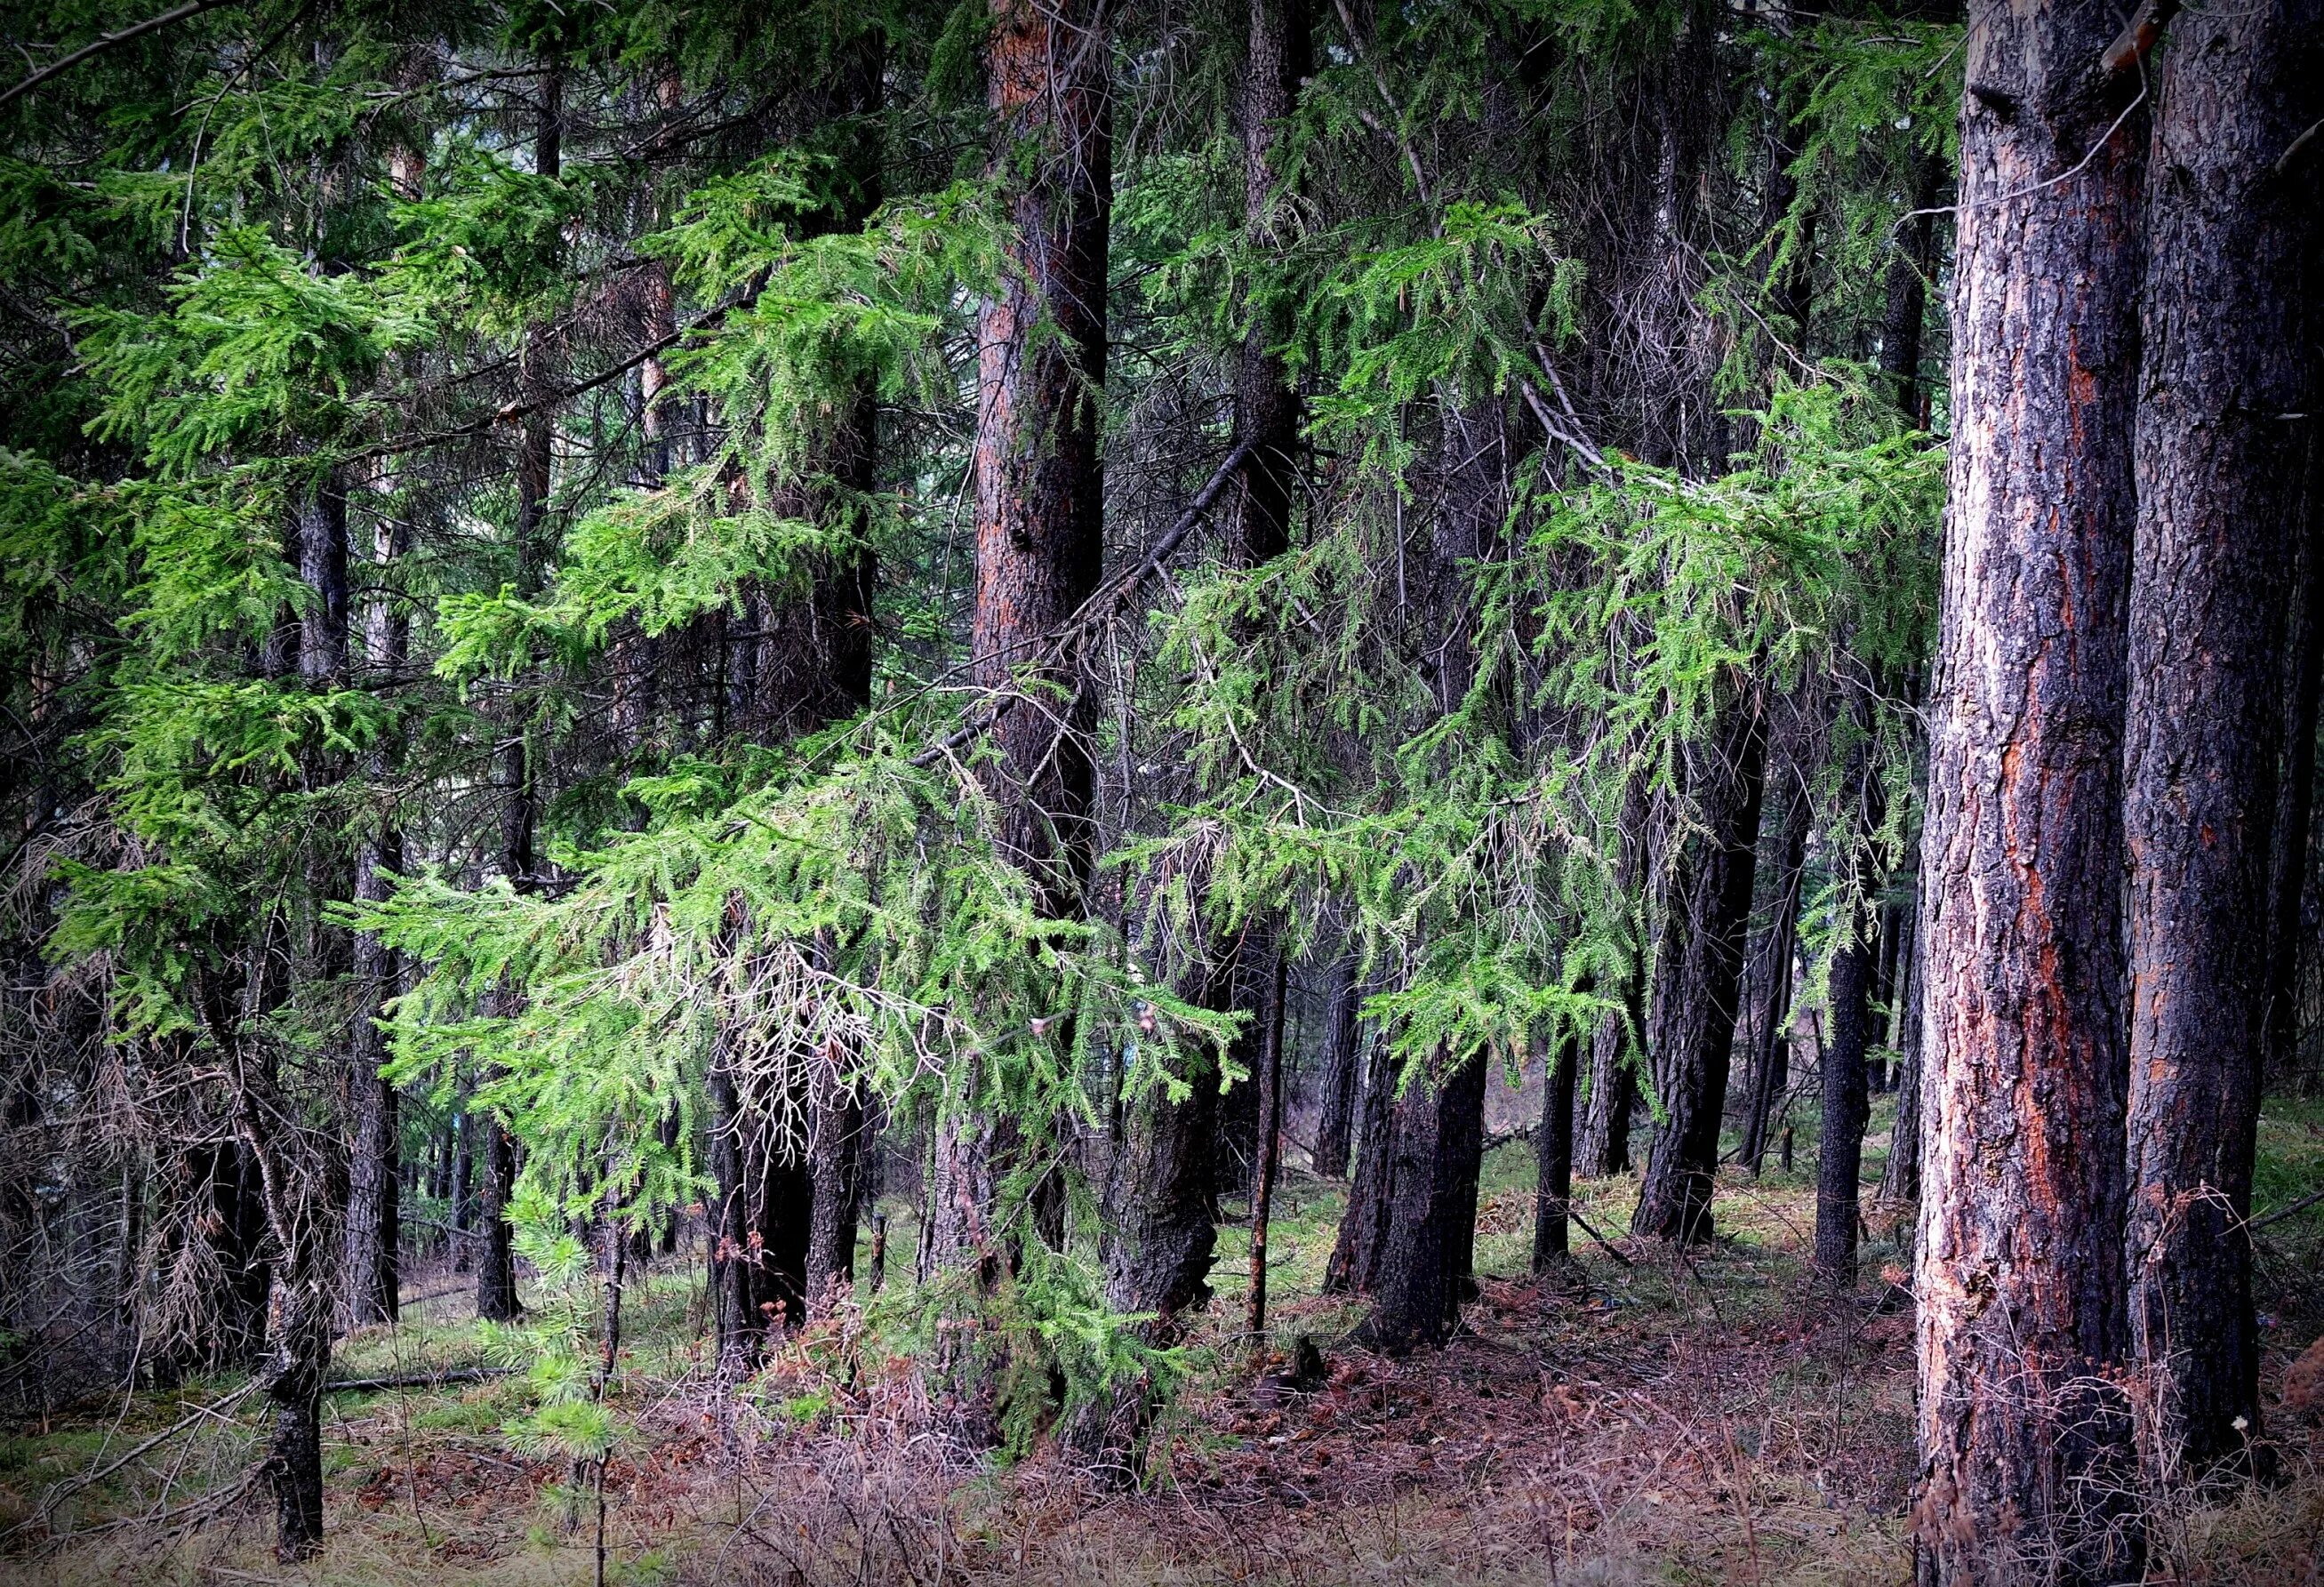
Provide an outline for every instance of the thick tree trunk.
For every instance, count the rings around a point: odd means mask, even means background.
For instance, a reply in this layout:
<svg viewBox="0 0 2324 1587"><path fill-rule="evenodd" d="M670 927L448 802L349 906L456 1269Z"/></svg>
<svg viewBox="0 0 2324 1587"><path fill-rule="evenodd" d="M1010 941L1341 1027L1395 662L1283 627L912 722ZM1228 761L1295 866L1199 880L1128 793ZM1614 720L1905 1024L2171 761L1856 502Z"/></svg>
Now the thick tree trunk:
<svg viewBox="0 0 2324 1587"><path fill-rule="evenodd" d="M1369 1288L1376 1305L1358 1334L1370 1346L1394 1355L1447 1342L1454 1332L1470 1275L1482 1141L1482 1105L1488 1066L1480 1054L1452 1066L1447 1074L1417 1075L1391 1106L1379 1151L1386 1170L1383 1204L1387 1215Z"/></svg>
<svg viewBox="0 0 2324 1587"><path fill-rule="evenodd" d="M1357 955L1348 952L1333 962L1321 1068L1318 1112L1310 1167L1320 1176L1343 1178L1347 1173L1360 1073L1360 1010L1362 999Z"/></svg>
<svg viewBox="0 0 2324 1587"><path fill-rule="evenodd" d="M2152 162L2136 452L2138 521L2131 587L2124 815L2129 859L2128 1272L2132 1345L2155 1392L2157 1479L2199 1478L2247 1454L2259 1414L2248 1220L2264 1050L2271 851L2284 715L2280 698L2311 437L2279 416L2315 410L2313 246L2323 194L2311 176L2278 177L2273 162L2324 111L2314 65L2302 60L2324 19L2320 0L2274 0L2246 7L2182 14L2163 59Z"/></svg>
<svg viewBox="0 0 2324 1587"><path fill-rule="evenodd" d="M1574 1108L1576 1079L1581 1062L1582 1031L1571 1022L1561 1029L1548 1054L1544 1079L1544 1114L1536 1140L1537 1178L1535 1236L1531 1269L1536 1275L1553 1269L1569 1259Z"/></svg>
<svg viewBox="0 0 2324 1587"><path fill-rule="evenodd" d="M1881 910L1879 890L1884 878L1871 840L1886 821L1886 798L1870 744L1861 737L1850 749L1841 780L1842 815L1833 854L1835 869L1853 871L1840 908L1843 935L1834 948L1828 977L1831 1038L1821 1056L1821 1100L1813 1267L1819 1282L1836 1292L1852 1288L1857 1278L1863 1138L1868 1117L1868 1054L1872 1043L1871 980L1877 945L1870 940ZM1870 730L1870 711L1860 702L1856 722L1861 734Z"/></svg>
<svg viewBox="0 0 2324 1587"><path fill-rule="evenodd" d="M1923 864L1924 1190L1916 1258L1922 1475L1914 1522L1923 1582L2136 1579L2139 1550L2122 1502L2131 1479L2129 1420L2105 1375L2120 1368L2128 1343L2122 1265L2126 1009L2123 989L2121 781L2126 602L2135 511L2131 440L2138 392L2139 204L2145 139L2135 111L2108 133L2136 89L2135 74L2090 88L2116 27L2110 13L1977 0L1969 7L1954 305L1950 498Z"/></svg>
<svg viewBox="0 0 2324 1587"><path fill-rule="evenodd" d="M1755 1179L1760 1176L1766 1149L1769 1120L1783 1081L1788 1080L1787 1045L1784 1029L1790 1017L1797 929L1812 806L1805 788L1793 778L1778 854L1774 911L1757 953L1756 978L1762 991L1755 1010L1758 1019L1751 1036L1751 1086L1739 1158Z"/></svg>
<svg viewBox="0 0 2324 1587"><path fill-rule="evenodd" d="M806 1260L807 1315L818 1317L828 1313L838 1287L853 1284L859 1193L865 1141L865 1118L862 1093L837 1075L817 1076L809 1147L810 1208Z"/></svg>
<svg viewBox="0 0 2324 1587"><path fill-rule="evenodd" d="M1003 702L989 731L994 754L979 771L999 812L998 844L1029 876L1038 908L1062 918L1075 910L1090 855L1093 770L1086 734L1093 697L1044 642L1095 590L1102 551L1102 412L1106 344L1107 245L1111 191L1108 39L1102 8L1086 0L1045 8L1026 0L1002 0L988 34L989 96L999 138L993 164L1015 231L1010 270L979 314L979 426L973 460L976 588L971 631L971 680ZM992 1196L1016 1132L1004 1123L954 1111L938 1120L927 1251L943 1266L966 1259L989 1277Z"/></svg>
<svg viewBox="0 0 2324 1587"><path fill-rule="evenodd" d="M1664 1120L1655 1132L1631 1227L1635 1233L1686 1243L1707 1241L1711 1236L1711 1204L1731 1052L1742 955L1749 922L1765 780L1766 738L1761 695L1756 680L1739 678L1722 707L1715 738L1690 753L1690 779L1705 830L1675 871L1655 964L1656 984L1648 1047Z"/></svg>
<svg viewBox="0 0 2324 1587"><path fill-rule="evenodd" d="M1391 1165L1390 1121L1396 1099L1397 1070L1385 1031L1374 1030L1366 1058L1354 1171L1333 1250L1328 1260L1322 1288L1325 1294L1369 1294L1373 1287L1386 1231Z"/></svg>

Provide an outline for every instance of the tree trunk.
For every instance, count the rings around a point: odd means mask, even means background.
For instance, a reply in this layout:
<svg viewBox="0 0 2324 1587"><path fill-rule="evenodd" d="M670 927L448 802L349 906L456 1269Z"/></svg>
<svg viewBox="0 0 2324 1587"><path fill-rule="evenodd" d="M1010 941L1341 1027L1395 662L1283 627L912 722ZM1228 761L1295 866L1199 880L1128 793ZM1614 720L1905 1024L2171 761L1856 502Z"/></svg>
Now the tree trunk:
<svg viewBox="0 0 2324 1587"><path fill-rule="evenodd" d="M1649 1048L1664 1120L1654 1136L1632 1232L1687 1244L1711 1238L1711 1202L1719 1157L1719 1136L1730 1061L1742 954L1749 921L1765 780L1766 739L1760 691L1756 680L1741 678L1723 705L1715 741L1690 753L1690 777L1706 831L1679 860L1655 963L1656 983Z"/></svg>
<svg viewBox="0 0 2324 1587"><path fill-rule="evenodd" d="M398 1092L381 1074L389 1056L384 1036L375 1023L377 1010L401 990L402 957L369 933L356 933L354 945L354 982L363 990L351 1041L350 1103L353 1110L349 1195L344 1245L343 1317L350 1327L395 1320L399 1299L401 1128ZM400 680L409 657L410 621L391 592L372 603L365 615L364 658L367 672L392 684ZM360 902L383 902L388 893L383 872L405 868L402 835L390 809L357 845L354 894ZM383 510L375 540L374 569L383 574L410 548L411 532L402 515ZM387 784L394 757L389 746L380 746L365 759L365 775L376 787ZM400 197L417 198L417 178L401 149L393 164Z"/></svg>
<svg viewBox="0 0 2324 1587"><path fill-rule="evenodd" d="M2135 112L2108 134L2136 88L2135 71L2098 93L2077 88L2107 52L2116 25L2107 13L1975 0L1969 11L1954 309L1950 498L1923 864L1924 1190L1916 1258L1922 1481L1914 1520L1923 1582L2020 1579L2037 1568L2057 1581L2135 1580L2140 1553L2121 1498L2129 1489L2130 1424L2103 1375L2120 1367L2127 1341L2122 1262L2126 1007L2123 997L2121 783L2126 612L2135 511L2131 442L2138 389L2139 200L2144 137Z"/></svg>
<svg viewBox="0 0 2324 1587"><path fill-rule="evenodd" d="M1322 1284L1323 1293L1365 1295L1372 1289L1385 1238L1393 1151L1389 1140L1398 1071L1385 1031L1376 1029L1371 1038L1361 1093L1360 1121L1354 1171L1337 1237Z"/></svg>
<svg viewBox="0 0 2324 1587"><path fill-rule="evenodd" d="M2270 863L2284 717L2282 697L2291 593L2297 586L2310 438L2278 416L2314 410L2312 265L2320 195L2313 178L2279 179L2273 163L2324 111L2313 66L2301 61L2324 16L2318 0L2276 0L2246 8L2183 14L2163 60L2150 189L2136 455L2138 518L2131 586L2124 817L2129 858L2130 1084L2127 1107L2129 1220L2126 1245L2133 1347L2157 1395L2156 1479L2197 1478L2246 1457L2258 1421L2258 1354L2248 1230L2266 1023Z"/></svg>
<svg viewBox="0 0 2324 1587"><path fill-rule="evenodd" d="M1758 979L1765 991L1757 1009L1759 1018L1752 1037L1751 1091L1739 1158L1754 1178L1760 1176L1766 1149L1769 1118L1783 1082L1788 1078L1787 1047L1784 1028L1790 1017L1798 921L1812 810L1807 789L1794 779L1779 851L1775 910L1758 954Z"/></svg>
<svg viewBox="0 0 2324 1587"><path fill-rule="evenodd" d="M367 932L355 936L355 982L366 991L357 1007L351 1045L350 1103L354 1112L349 1167L349 1195L344 1237L343 1316L350 1327L395 1320L398 1311L400 1142L399 1099L395 1086L380 1074L389 1057L384 1036L375 1023L374 1011L397 990L401 955ZM401 849L401 835L390 830L359 846L355 896L361 902L383 902L388 891L383 874L389 842Z"/></svg>
<svg viewBox="0 0 2324 1587"><path fill-rule="evenodd" d="M1633 1110L1637 1098L1637 1061L1629 1053L1643 1030L1646 979L1645 911L1640 895L1647 863L1652 813L1647 773L1636 768L1628 773L1619 819L1616 886L1629 909L1631 959L1622 984L1620 1006L1603 1014L1590 1043L1591 1081L1581 1149L1581 1172L1587 1177L1606 1177L1629 1171Z"/></svg>
<svg viewBox="0 0 2324 1587"><path fill-rule="evenodd" d="M1344 1179L1348 1170L1359 1075L1360 987L1358 977L1358 955L1347 952L1333 962L1322 1061L1319 1107L1310 1167L1320 1176Z"/></svg>
<svg viewBox="0 0 2324 1587"><path fill-rule="evenodd" d="M988 32L989 97L998 141L992 167L1014 231L1010 267L977 318L979 424L973 460L977 577L971 634L971 681L1000 702L988 734L995 752L979 770L998 812L998 844L1029 878L1038 909L1059 918L1074 912L1090 857L1093 770L1086 734L1093 697L1044 642L1096 589L1103 545L1101 456L1111 182L1109 42L1103 10L1088 0L1044 8L1026 0L1001 0ZM990 1278L992 1194L1017 1135L1011 1124L951 1111L938 1120L927 1250L941 1265L969 1258Z"/></svg>
<svg viewBox="0 0 2324 1587"><path fill-rule="evenodd" d="M1376 1256L1370 1291L1376 1306L1357 1335L1368 1345L1393 1355L1443 1343L1453 1335L1471 1269L1482 1140L1482 1106L1488 1066L1482 1053L1455 1063L1444 1075L1418 1075L1391 1106L1380 1153L1386 1163L1385 1227Z"/></svg>
<svg viewBox="0 0 2324 1587"><path fill-rule="evenodd" d="M1255 1359L1263 1353L1267 1296L1268 1234L1279 1158L1282 1111L1282 1046L1286 984L1286 962L1279 944L1273 948L1269 991L1259 1012L1265 1029L1258 1075L1260 1127L1252 1193L1246 1327Z"/></svg>
<svg viewBox="0 0 2324 1587"><path fill-rule="evenodd" d="M708 1163L715 1187L709 1212L711 1296L717 1362L722 1378L730 1384L747 1375L755 1364L766 1322L759 1311L745 1169L747 1152L742 1104L724 1040L714 1049L706 1079Z"/></svg>
<svg viewBox="0 0 2324 1587"><path fill-rule="evenodd" d="M476 1315L483 1320L510 1322L522 1315L514 1271L512 1231L506 1216L516 1177L516 1145L501 1121L488 1114L471 1114L471 1119L483 1132L485 1150L475 1194L477 1238L474 1241Z"/></svg>
<svg viewBox="0 0 2324 1587"><path fill-rule="evenodd" d="M2283 761L2271 859L2264 1080L2288 1084L2296 1072L2300 1015L2298 1001L2309 945L2301 915L2313 833L2319 697L2324 692L2324 446L2311 446L2309 493L2302 531L2298 617L2292 634Z"/></svg>
<svg viewBox="0 0 2324 1587"><path fill-rule="evenodd" d="M1934 266L1934 209L1943 177L1941 160L1924 153L1916 156L1911 203L1914 213L1902 224L1886 281L1886 298L1878 364L1908 424L1925 429L1930 420L1926 384L1921 376L1927 289Z"/></svg>
<svg viewBox="0 0 2324 1587"><path fill-rule="evenodd" d="M1578 1024L1569 1022L1562 1028L1548 1055L1544 1079L1544 1115L1536 1136L1537 1179L1535 1237L1532 1256L1532 1271L1541 1275L1570 1259L1570 1218L1576 1078L1581 1060L1582 1030Z"/></svg>
<svg viewBox="0 0 2324 1587"><path fill-rule="evenodd" d="M1921 1182L1923 1066L1921 1047L1922 943L1918 929L1910 930L1898 996L1895 1046L1901 1056L1897 1108L1888 1155L1877 1194L1880 1201L1917 1210ZM1907 1239L1915 1213L1909 1213L1901 1220ZM1918 909L1916 894L1913 918L1917 921Z"/></svg>
<svg viewBox="0 0 2324 1587"><path fill-rule="evenodd" d="M1841 819L1835 828L1834 870L1852 870L1840 907L1843 934L1834 948L1827 979L1832 1037L1821 1056L1821 1100L1813 1267L1819 1282L1836 1292L1852 1288L1857 1279L1863 1137L1868 1117L1868 1056L1872 1035L1871 982L1877 945L1871 939L1880 912L1879 891L1883 879L1872 839L1886 821L1886 798L1868 738L1871 724L1868 702L1859 701L1856 714L1858 739L1850 748L1841 782Z"/></svg>
<svg viewBox="0 0 2324 1587"><path fill-rule="evenodd" d="M838 1287L853 1284L859 1187L865 1144L864 1107L861 1093L841 1076L826 1075L816 1077L809 1149L810 1206L806 1264L807 1314L817 1317L828 1313Z"/></svg>

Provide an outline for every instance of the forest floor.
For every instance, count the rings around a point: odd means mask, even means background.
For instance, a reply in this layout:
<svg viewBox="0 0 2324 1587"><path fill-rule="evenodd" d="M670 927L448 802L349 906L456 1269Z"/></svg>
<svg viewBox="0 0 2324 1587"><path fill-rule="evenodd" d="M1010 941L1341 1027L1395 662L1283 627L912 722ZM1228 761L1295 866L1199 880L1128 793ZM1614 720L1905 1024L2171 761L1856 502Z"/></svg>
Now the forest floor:
<svg viewBox="0 0 2324 1587"><path fill-rule="evenodd" d="M701 1260L676 1258L629 1296L623 1360L611 1395L624 1433L605 1476L607 1580L626 1582L1906 1582L1914 1338L1893 1243L1874 1240L1858 1295L1819 1301L1803 1277L1813 1206L1812 1139L1793 1171L1722 1184L1718 1242L1683 1259L1617 1239L1618 1257L1576 1230L1576 1272L1551 1286L1526 1277L1533 1217L1530 1147L1510 1141L1489 1156L1479 1220L1480 1297L1451 1349L1395 1362L1342 1342L1361 1310L1317 1294L1345 1187L1295 1173L1278 1204L1270 1262L1273 1343L1288 1352L1304 1334L1323 1350L1329 1379L1310 1394L1257 1380L1229 1331L1242 1315L1247 1233L1222 1229L1209 1335L1192 1346L1194 1376L1166 1414L1139 1491L1107 1492L1049 1444L1003 1467L952 1439L923 1396L919 1373L859 1324L828 1327L785 1351L741 1403L724 1407L706 1379ZM568 1465L527 1453L503 1432L530 1404L521 1376L331 1397L326 1415L329 1545L318 1561L288 1567L271 1556L271 1509L254 1474L263 1422L244 1384L225 1379L52 1411L0 1440L0 1582L45 1587L95 1582L544 1586L592 1581L597 1536L595 1495L567 1490ZM2152 1582L2324 1582L2324 1426L2281 1403L2287 1367L2324 1328L2324 1205L2259 1232L2265 1397L2287 1480L2221 1506L2155 1505ZM394 1377L488 1364L459 1279L441 1270L414 1275L401 1324L341 1342L337 1377ZM2261 1132L2260 1214L2324 1189L2324 1103L2271 1103ZM1627 1226L1634 1177L1582 1183L1581 1215L1610 1240ZM901 1205L891 1207L890 1272L908 1269L912 1233ZM1885 1105L1868 1154L1868 1180L1879 1169ZM156 1433L193 1425L124 1461Z"/></svg>

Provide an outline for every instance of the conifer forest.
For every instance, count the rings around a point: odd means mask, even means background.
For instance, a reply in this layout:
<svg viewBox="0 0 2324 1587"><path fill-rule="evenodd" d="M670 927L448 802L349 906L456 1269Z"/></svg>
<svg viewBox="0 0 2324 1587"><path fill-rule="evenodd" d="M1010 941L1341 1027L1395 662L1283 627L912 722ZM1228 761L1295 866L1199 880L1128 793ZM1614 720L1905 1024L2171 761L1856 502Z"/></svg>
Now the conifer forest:
<svg viewBox="0 0 2324 1587"><path fill-rule="evenodd" d="M2324 0L0 0L0 1582L327 1587L887 1584L2324 1583L2324 853L2316 805L2324 615Z"/></svg>

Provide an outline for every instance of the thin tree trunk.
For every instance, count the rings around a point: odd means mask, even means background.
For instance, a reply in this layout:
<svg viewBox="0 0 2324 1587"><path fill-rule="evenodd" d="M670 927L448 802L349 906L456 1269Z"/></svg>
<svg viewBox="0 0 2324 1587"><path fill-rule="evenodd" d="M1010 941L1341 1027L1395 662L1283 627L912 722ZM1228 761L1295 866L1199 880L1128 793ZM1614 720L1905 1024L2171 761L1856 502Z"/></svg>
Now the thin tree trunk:
<svg viewBox="0 0 2324 1587"><path fill-rule="evenodd" d="M1581 1060L1582 1029L1576 1022L1564 1023L1549 1052L1544 1079L1544 1115L1536 1135L1537 1186L1532 1269L1536 1275L1549 1271L1569 1260L1574 1105L1577 1075Z"/></svg>
<svg viewBox="0 0 2324 1587"><path fill-rule="evenodd" d="M553 417L543 400L549 387L548 337L538 329L528 329L519 350L519 380L534 408L522 421L516 469L518 503L514 528L517 594L529 599L538 595L545 580L549 548L544 544L553 467ZM487 1148L478 1213L483 1236L475 1253L477 1315L505 1322L521 1315L506 1212L515 1186L515 1149L503 1121L485 1118ZM536 845L540 796L538 758L530 724L514 720L503 727L507 735L497 774L506 798L502 821L501 869L512 887L522 893L538 886ZM535 167L540 176L555 180L561 176L563 72L553 66L540 76L540 108L535 136Z"/></svg>
<svg viewBox="0 0 2324 1587"><path fill-rule="evenodd" d="M1343 1179L1347 1174L1360 1074L1360 1009L1363 993L1358 979L1358 955L1347 952L1333 962L1323 1054L1319 1110L1310 1165L1317 1175Z"/></svg>
<svg viewBox="0 0 2324 1587"><path fill-rule="evenodd" d="M1828 982L1832 1038L1821 1056L1821 1105L1813 1266L1819 1282L1836 1292L1852 1288L1857 1278L1863 1137L1868 1117L1868 1052L1871 1045L1872 1016L1869 995L1876 945L1868 939L1878 918L1881 870L1871 840L1886 821L1885 792L1868 737L1871 724L1868 702L1859 700L1855 715L1858 738L1849 750L1841 782L1842 811L1835 830L1834 869L1852 871L1841 906L1842 935L1833 950Z"/></svg>
<svg viewBox="0 0 2324 1587"><path fill-rule="evenodd" d="M1922 1476L1914 1522L1923 1587L1965 1580L2135 1580L2141 1550L2122 1501L2132 1479L2129 1418L2106 1376L2122 1365L2128 1337L2122 1275L2126 1010L2121 935L2125 619L2135 514L2131 442L2138 389L2139 200L2144 161L2135 73L2089 92L2074 91L2107 54L2116 22L2097 10L1974 0L1969 8L1954 302L1950 499L1923 865L1924 1184L1916 1259Z"/></svg>
<svg viewBox="0 0 2324 1587"><path fill-rule="evenodd" d="M1765 780L1766 733L1757 681L1740 678L1724 706L1715 740L1691 753L1692 778L1707 833L1679 863L1655 963L1656 984L1649 1049L1664 1120L1655 1132L1631 1227L1635 1233L1685 1243L1707 1241L1711 1236L1711 1202L1719 1158L1719 1136L1730 1061L1742 954L1748 927Z"/></svg>
<svg viewBox="0 0 2324 1587"><path fill-rule="evenodd" d="M1758 1007L1760 1020L1752 1036L1751 1092L1739 1157L1755 1180L1760 1176L1767 1145L1768 1122L1781 1079L1787 1079L1785 1026L1790 1017L1798 921L1812 807L1806 788L1793 779L1779 854L1775 910L1758 955L1766 993Z"/></svg>
<svg viewBox="0 0 2324 1587"><path fill-rule="evenodd" d="M1581 1172L1587 1177L1606 1177L1629 1171L1633 1110L1637 1095L1636 1068L1630 1050L1643 1032L1646 963L1645 912L1641 893L1647 863L1652 815L1647 774L1636 768L1628 773L1619 818L1616 885L1630 910L1631 959L1621 987L1620 1006L1603 1014L1590 1043L1591 1081L1581 1149Z"/></svg>
<svg viewBox="0 0 2324 1587"><path fill-rule="evenodd" d="M2292 638L2283 759L2271 859L2264 1080L2288 1085L2296 1072L2300 1020L2299 996L2310 945L2303 927L2302 900L2313 837L2319 698L2324 693L2324 444L2311 439L2301 535L2299 614Z"/></svg>
<svg viewBox="0 0 2324 1587"><path fill-rule="evenodd" d="M1277 1173L1282 1115L1282 1049L1287 965L1279 944L1273 948L1269 989L1259 1014L1266 1027L1258 1075L1260 1127L1252 1197L1246 1330L1255 1358L1263 1353L1267 1300L1268 1231Z"/></svg>
<svg viewBox="0 0 2324 1587"><path fill-rule="evenodd" d="M2278 416L2315 408L2311 263L2323 198L2312 178L2287 184L2271 168L2324 109L2313 65L2300 60L2324 20L2318 0L2278 0L2246 7L2182 14L2163 59L2150 189L2136 455L2138 519L2131 585L2124 816L2130 867L2128 927L2130 1027L2128 1277L2132 1345L2153 1388L2159 1425L2149 1450L2157 1480L2196 1479L2246 1460L2258 1423L2258 1348L2247 1230L2265 1048L2270 864L2284 717L2281 698L2310 440Z"/></svg>
<svg viewBox="0 0 2324 1587"><path fill-rule="evenodd" d="M1898 1086L1898 1103L1888 1155L1877 1194L1880 1201L1910 1209L1901 1221L1903 1235L1908 1239L1916 1218L1921 1185L1923 1068L1921 1040L1923 964L1922 941L1918 929L1911 931L1898 1001L1895 1045L1902 1056ZM1917 891L1913 907L1914 920L1918 916Z"/></svg>

